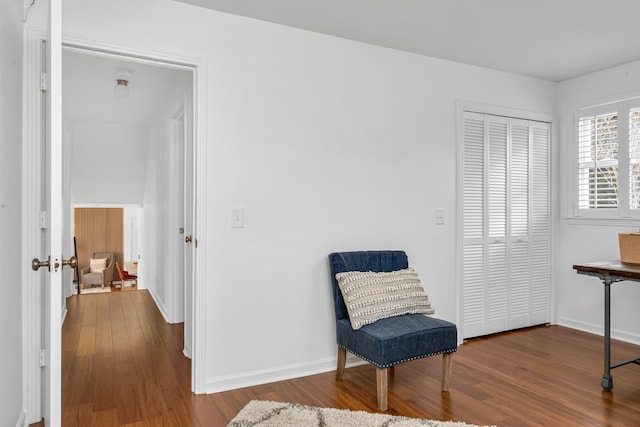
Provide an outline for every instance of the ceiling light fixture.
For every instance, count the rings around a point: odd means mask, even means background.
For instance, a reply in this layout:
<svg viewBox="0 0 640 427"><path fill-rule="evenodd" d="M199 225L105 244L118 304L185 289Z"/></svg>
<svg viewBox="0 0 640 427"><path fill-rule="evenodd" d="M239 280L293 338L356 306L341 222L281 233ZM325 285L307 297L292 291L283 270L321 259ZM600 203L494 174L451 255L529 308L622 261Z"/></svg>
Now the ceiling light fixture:
<svg viewBox="0 0 640 427"><path fill-rule="evenodd" d="M116 86L114 90L114 93L116 97L121 98L126 98L130 95L130 91L128 87L128 80L124 79L116 79Z"/></svg>
<svg viewBox="0 0 640 427"><path fill-rule="evenodd" d="M128 86L129 82L129 78L132 73L131 70L124 68L118 68L118 76L116 80L116 85L114 89L114 93L116 97L121 99L128 98L130 94L130 90Z"/></svg>

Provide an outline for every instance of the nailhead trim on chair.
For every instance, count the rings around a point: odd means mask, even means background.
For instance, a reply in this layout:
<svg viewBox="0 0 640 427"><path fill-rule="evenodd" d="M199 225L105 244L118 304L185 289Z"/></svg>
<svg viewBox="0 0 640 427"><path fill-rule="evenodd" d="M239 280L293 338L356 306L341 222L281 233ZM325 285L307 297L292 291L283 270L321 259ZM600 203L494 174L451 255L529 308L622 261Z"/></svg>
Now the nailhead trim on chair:
<svg viewBox="0 0 640 427"><path fill-rule="evenodd" d="M440 354L444 354L456 352L457 349L448 350L444 351L436 352L415 357L407 359L400 360L393 363L388 364L384 365L379 365L373 361L343 346L339 345L339 347L343 348L351 353L364 360L370 363L379 368L386 368L410 361L418 359L432 356Z"/></svg>

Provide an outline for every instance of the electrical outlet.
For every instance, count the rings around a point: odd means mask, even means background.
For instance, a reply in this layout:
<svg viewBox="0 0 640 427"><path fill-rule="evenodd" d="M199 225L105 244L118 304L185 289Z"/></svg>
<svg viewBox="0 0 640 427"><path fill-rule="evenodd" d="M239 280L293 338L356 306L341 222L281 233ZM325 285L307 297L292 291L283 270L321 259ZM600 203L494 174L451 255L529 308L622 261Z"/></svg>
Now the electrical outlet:
<svg viewBox="0 0 640 427"><path fill-rule="evenodd" d="M242 208L233 208L232 210L231 227L234 228L244 228L244 209Z"/></svg>

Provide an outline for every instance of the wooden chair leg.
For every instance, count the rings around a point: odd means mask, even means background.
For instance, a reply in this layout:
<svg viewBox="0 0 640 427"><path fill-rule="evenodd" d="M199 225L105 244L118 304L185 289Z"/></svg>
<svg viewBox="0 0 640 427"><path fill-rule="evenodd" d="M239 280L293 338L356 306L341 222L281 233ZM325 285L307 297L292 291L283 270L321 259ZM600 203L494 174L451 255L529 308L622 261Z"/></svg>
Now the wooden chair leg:
<svg viewBox="0 0 640 427"><path fill-rule="evenodd" d="M376 368L377 399L378 407L379 411L386 411L387 409L388 380L388 368Z"/></svg>
<svg viewBox="0 0 640 427"><path fill-rule="evenodd" d="M442 380L441 389L446 392L449 391L451 377L453 353L444 353L442 361Z"/></svg>
<svg viewBox="0 0 640 427"><path fill-rule="evenodd" d="M342 348L343 347L338 347L338 353L337 364L336 377L337 381L342 379L345 366L346 362L346 349Z"/></svg>

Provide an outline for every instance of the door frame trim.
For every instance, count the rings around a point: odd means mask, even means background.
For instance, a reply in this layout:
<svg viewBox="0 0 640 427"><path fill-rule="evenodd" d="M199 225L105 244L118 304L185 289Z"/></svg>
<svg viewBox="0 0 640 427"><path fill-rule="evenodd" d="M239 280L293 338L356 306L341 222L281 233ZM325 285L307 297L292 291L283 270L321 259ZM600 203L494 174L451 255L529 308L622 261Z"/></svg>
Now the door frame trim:
<svg viewBox="0 0 640 427"><path fill-rule="evenodd" d="M458 345L462 344L465 338L464 325L463 272L463 252L464 248L463 223L463 201L462 176L464 167L463 162L464 113L466 112L548 123L550 127L550 161L549 165L550 175L549 180L550 190L550 236L554 235L555 224L553 219L555 214L553 171L553 155L556 125L554 116L548 113L504 106L457 100L456 105L456 219L456 319L458 327ZM555 282L551 278L550 289L550 299L549 316L551 321L555 323L556 315L556 303L555 299L556 289ZM554 259L555 248L551 238L550 247L550 259ZM550 271L550 277L553 278L555 269L551 262Z"/></svg>

